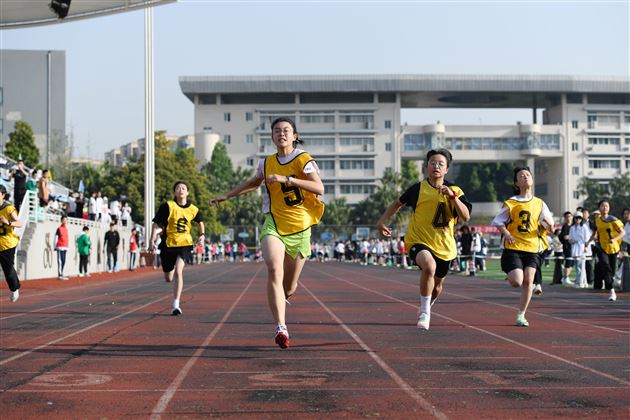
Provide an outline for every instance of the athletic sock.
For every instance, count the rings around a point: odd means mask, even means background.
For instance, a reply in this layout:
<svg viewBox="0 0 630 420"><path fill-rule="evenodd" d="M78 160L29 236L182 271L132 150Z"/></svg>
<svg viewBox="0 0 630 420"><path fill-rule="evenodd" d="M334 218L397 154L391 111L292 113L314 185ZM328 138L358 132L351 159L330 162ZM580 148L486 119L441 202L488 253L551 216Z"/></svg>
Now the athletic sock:
<svg viewBox="0 0 630 420"><path fill-rule="evenodd" d="M179 308L180 300L178 299L174 299L173 302L173 309Z"/></svg>
<svg viewBox="0 0 630 420"><path fill-rule="evenodd" d="M430 315L430 304L431 296L420 296L420 313L425 313L429 315Z"/></svg>

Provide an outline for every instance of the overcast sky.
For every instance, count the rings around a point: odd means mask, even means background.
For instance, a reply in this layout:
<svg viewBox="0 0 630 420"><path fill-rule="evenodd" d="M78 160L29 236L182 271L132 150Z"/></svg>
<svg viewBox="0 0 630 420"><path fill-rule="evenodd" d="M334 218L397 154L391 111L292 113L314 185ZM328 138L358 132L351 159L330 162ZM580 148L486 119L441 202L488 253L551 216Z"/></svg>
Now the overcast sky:
<svg viewBox="0 0 630 420"><path fill-rule="evenodd" d="M344 1L277 2L249 1L185 1L158 7L154 11L155 48L156 128L180 135L193 133L193 105L181 92L178 81L179 76L236 75L399 74L538 74L561 75L630 75L630 2L536 1L502 2ZM144 12L139 11L81 21L33 28L0 31L0 49L66 50L67 106L67 133L74 135L75 155L102 159L105 151L144 136ZM428 110L403 113L403 121L412 124L431 123L438 119L447 124L513 124L517 120L531 118L531 111L455 112Z"/></svg>

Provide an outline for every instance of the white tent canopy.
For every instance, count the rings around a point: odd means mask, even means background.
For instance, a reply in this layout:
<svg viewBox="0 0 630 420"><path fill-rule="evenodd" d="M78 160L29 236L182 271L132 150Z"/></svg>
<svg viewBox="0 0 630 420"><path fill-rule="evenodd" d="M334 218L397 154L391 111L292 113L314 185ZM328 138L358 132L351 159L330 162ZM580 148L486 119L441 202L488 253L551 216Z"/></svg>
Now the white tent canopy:
<svg viewBox="0 0 630 420"><path fill-rule="evenodd" d="M116 1L110 0L71 0L67 16L61 20L50 7L51 0L0 0L0 29L6 29L58 23L140 9L161 4L170 3L177 0L120 0Z"/></svg>

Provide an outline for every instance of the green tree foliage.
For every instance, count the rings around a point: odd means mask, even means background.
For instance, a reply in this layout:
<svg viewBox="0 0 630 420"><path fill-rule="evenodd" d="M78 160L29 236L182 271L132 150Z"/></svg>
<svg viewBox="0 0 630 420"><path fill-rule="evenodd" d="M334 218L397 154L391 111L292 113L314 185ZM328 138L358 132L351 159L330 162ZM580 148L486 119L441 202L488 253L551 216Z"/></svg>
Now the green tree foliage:
<svg viewBox="0 0 630 420"><path fill-rule="evenodd" d="M623 208L630 208L630 174L623 174L611 180L608 186L604 185L597 181L585 177L581 178L578 187L578 192L582 195L587 196L582 206L592 211L596 209L599 201L605 198L610 201L611 213L621 219Z"/></svg>
<svg viewBox="0 0 630 420"><path fill-rule="evenodd" d="M322 221L322 224L332 226L339 226L353 224L350 218L352 209L347 203L345 197L332 199L326 206Z"/></svg>
<svg viewBox="0 0 630 420"><path fill-rule="evenodd" d="M460 164L460 170L455 182L464 192L468 200L472 202L492 202L501 201L513 195L513 191L512 184L513 176L512 172L514 165L508 163L492 162L490 163L464 163Z"/></svg>
<svg viewBox="0 0 630 420"><path fill-rule="evenodd" d="M420 181L422 174L418 169L415 162L416 161L404 160L403 159L401 167L402 187L403 191L407 190L411 186Z"/></svg>
<svg viewBox="0 0 630 420"><path fill-rule="evenodd" d="M92 192L96 192L100 190L102 185L102 178L105 173L109 171L109 166L107 163L102 166L96 167L90 164L81 164L75 167L74 171L73 182L70 184L65 184L74 190L78 190L80 182L83 181L85 192L85 197L89 196Z"/></svg>
<svg viewBox="0 0 630 420"><path fill-rule="evenodd" d="M15 124L15 130L9 134L9 139L6 144L4 153L9 157L15 160L22 159L27 167L33 168L38 166L40 157L39 150L35 144L35 140L31 126L26 121L17 121Z"/></svg>
<svg viewBox="0 0 630 420"><path fill-rule="evenodd" d="M222 143L217 143L214 148L211 160L202 168L202 172L207 176L207 186L209 191L215 195L219 195L225 193L235 185L234 178L235 172L234 174L233 166L228 154L226 146Z"/></svg>
<svg viewBox="0 0 630 420"><path fill-rule="evenodd" d="M378 220L387 207L391 205L393 201L398 199L402 193L403 179L401 174L388 169L380 180L380 184L372 195L357 204L353 209L351 213L351 219L354 224L363 225L375 225ZM390 224L400 225L404 224L409 215L406 211L401 211L395 216L396 220L390 221Z"/></svg>

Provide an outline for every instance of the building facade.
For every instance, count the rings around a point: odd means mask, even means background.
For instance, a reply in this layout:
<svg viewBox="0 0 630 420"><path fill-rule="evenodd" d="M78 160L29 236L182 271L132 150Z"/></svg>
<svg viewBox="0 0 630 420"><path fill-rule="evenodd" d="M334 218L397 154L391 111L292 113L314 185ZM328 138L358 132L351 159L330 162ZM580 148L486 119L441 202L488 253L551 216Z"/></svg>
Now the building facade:
<svg viewBox="0 0 630 420"><path fill-rule="evenodd" d="M36 144L39 149L41 161L45 163L50 150L50 162L54 150L63 150L67 143L65 130L66 86L65 51L4 50L0 50L0 147L3 152L9 135L14 129L15 122L21 120L26 122L32 127Z"/></svg>
<svg viewBox="0 0 630 420"><path fill-rule="evenodd" d="M254 169L259 159L275 151L271 141L270 121L280 116L288 116L296 121L300 135L306 142L305 147L318 162L325 187L325 200L334 197L345 197L349 203L357 203L373 192L386 169L399 171L402 159L421 161L430 148L445 147L451 150L458 162L502 161L527 163L535 172L536 194L545 200L555 214L574 209L584 198L577 193L579 179L585 175L606 184L612 178L630 170L630 77L531 76L367 75L363 76L298 76L180 77L180 86L183 93L194 103L195 138L215 134L226 144L234 165ZM401 110L408 108L515 108L532 110L532 121L511 125L448 126L441 124L401 125ZM536 117L542 109L542 122Z"/></svg>

